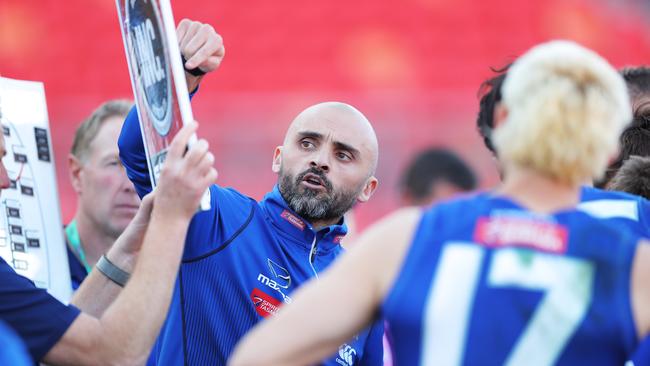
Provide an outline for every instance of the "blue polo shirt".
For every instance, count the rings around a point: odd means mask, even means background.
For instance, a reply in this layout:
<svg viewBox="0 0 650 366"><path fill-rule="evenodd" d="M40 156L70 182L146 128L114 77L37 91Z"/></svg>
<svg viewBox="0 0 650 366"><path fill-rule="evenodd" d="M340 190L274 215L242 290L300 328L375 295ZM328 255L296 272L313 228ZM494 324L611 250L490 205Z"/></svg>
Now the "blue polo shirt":
<svg viewBox="0 0 650 366"><path fill-rule="evenodd" d="M31 357L35 361L41 360L59 340L79 314L80 312L77 308L71 305L64 305L49 294L43 289L38 288L28 279L16 273L4 260L0 257L0 320L8 324L19 336L24 342Z"/></svg>
<svg viewBox="0 0 650 366"><path fill-rule="evenodd" d="M348 230L342 220L339 224L317 230L290 209L276 187L259 203L235 190L214 185L210 187L212 209L197 213L191 221L185 244L185 248L168 316L153 350L149 365L225 365L236 344L251 328L264 319L275 314L281 306L290 302L295 290L329 266L343 251L339 243ZM143 142L136 110L134 108L125 121L119 141L120 156L128 175L140 197L151 190ZM322 363L329 366L378 365L383 364L383 322L379 321L341 345L338 352ZM331 301L346 301L346 299L331 299Z"/></svg>

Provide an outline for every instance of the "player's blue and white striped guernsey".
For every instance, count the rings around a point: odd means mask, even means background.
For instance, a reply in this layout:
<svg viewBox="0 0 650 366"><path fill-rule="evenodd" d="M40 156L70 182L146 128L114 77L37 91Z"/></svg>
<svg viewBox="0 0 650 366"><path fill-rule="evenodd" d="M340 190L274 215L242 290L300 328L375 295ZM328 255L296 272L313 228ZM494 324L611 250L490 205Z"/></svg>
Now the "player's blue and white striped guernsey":
<svg viewBox="0 0 650 366"><path fill-rule="evenodd" d="M644 237L650 238L650 201L642 197L623 192L601 190L593 187L582 187L581 192L581 202L577 208L597 218L606 220L612 223L626 228Z"/></svg>
<svg viewBox="0 0 650 366"><path fill-rule="evenodd" d="M638 344L631 311L629 287L631 266L638 236L619 229L609 221L599 220L581 211L562 211L552 215L541 215L528 212L509 199L485 193L439 205L428 210L424 213L395 283L386 299L382 309L391 329L395 360L398 365L623 365Z"/></svg>
<svg viewBox="0 0 650 366"><path fill-rule="evenodd" d="M638 196L623 192L609 191L598 189L591 187L583 187L581 191L581 202L577 208L582 211L586 212L593 216L610 222L618 227L622 227L646 238L650 238L650 201ZM634 365L650 365L650 337L647 337L639 346L635 354L632 358Z"/></svg>

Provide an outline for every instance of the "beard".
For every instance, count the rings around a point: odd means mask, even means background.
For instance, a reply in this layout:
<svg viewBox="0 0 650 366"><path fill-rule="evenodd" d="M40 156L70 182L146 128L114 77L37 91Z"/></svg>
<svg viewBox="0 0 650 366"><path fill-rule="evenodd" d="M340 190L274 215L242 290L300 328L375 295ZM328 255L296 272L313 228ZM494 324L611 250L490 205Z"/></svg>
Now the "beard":
<svg viewBox="0 0 650 366"><path fill-rule="evenodd" d="M279 174L279 190L282 196L290 208L300 216L310 222L319 221L327 221L340 218L353 207L359 194L361 193L362 186L352 190L338 189L334 189L332 184L321 170L312 167L306 170L294 177L288 173L281 167ZM301 183L306 175L311 173L318 176L322 181L325 192L305 187Z"/></svg>

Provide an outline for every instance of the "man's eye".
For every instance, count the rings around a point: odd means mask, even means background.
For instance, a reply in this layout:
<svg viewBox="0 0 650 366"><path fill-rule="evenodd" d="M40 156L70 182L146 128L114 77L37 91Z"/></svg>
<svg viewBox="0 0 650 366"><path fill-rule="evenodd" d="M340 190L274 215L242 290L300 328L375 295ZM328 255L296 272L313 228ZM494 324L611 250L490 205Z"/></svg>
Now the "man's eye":
<svg viewBox="0 0 650 366"><path fill-rule="evenodd" d="M352 159L348 154L341 152L340 151L337 155L339 159L348 161Z"/></svg>
<svg viewBox="0 0 650 366"><path fill-rule="evenodd" d="M304 141L301 141L301 146L304 148L310 148L314 146L315 145L311 142L306 140L302 140Z"/></svg>

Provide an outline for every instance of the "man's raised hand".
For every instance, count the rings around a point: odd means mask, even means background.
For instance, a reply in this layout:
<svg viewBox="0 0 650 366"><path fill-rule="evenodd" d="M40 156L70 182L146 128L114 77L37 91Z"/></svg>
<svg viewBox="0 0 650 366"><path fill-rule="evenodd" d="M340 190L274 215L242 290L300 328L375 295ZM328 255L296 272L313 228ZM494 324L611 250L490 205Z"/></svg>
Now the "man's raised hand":
<svg viewBox="0 0 650 366"><path fill-rule="evenodd" d="M197 128L196 122L185 125L177 134L169 147L165 162L161 171L159 182L156 188L156 195L154 199L154 212L166 215L178 215L182 218L191 218L199 206L200 201L204 192L217 179L217 170L213 167L214 157L209 150L209 146L206 140L200 139L185 152L188 141Z"/></svg>
<svg viewBox="0 0 650 366"><path fill-rule="evenodd" d="M184 19L178 24L177 31L177 36L181 53L186 60L184 67L189 70L197 68L206 73L213 71L219 66L225 54L225 49L222 38L211 25ZM186 72L186 76L189 92L193 91L198 85L202 76L195 76Z"/></svg>

